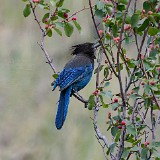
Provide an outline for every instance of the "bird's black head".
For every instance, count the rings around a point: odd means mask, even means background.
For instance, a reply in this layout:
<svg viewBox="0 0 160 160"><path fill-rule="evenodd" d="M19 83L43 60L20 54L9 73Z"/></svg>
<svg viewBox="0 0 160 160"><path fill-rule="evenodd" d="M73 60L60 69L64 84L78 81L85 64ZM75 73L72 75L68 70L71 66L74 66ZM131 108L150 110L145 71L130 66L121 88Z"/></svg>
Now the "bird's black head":
<svg viewBox="0 0 160 160"><path fill-rule="evenodd" d="M95 59L95 57L94 53L96 49L94 45L94 43L82 43L84 44L80 44L73 46L72 47L73 50L72 55L83 54L89 55L91 57Z"/></svg>

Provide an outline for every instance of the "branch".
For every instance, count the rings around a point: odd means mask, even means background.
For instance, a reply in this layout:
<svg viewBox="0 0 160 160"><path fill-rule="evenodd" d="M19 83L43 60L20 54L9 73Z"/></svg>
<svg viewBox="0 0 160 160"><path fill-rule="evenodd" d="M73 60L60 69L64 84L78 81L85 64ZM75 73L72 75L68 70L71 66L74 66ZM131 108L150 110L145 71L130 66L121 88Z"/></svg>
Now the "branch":
<svg viewBox="0 0 160 160"><path fill-rule="evenodd" d="M82 11L90 9L89 7L85 7L84 5L84 8L80 10L77 11L67 18L69 19L74 16L78 13L82 12Z"/></svg>
<svg viewBox="0 0 160 160"><path fill-rule="evenodd" d="M89 0L90 12L91 12L92 20L94 24L94 26L96 30L97 36L98 34L99 42L103 50L103 52L105 55L112 70L116 77L118 76L115 70L112 65L110 60L107 54L104 46L101 38L99 34L97 26L95 20L92 8L91 0Z"/></svg>
<svg viewBox="0 0 160 160"><path fill-rule="evenodd" d="M122 115L122 119L125 119L126 117L126 93L123 92L123 88L121 76L120 61L120 54L122 42L122 36L124 32L124 26L126 18L126 16L128 12L129 7L131 2L131 0L129 0L128 5L127 3L126 11L125 11L122 23L122 26L120 34L120 40L118 46L117 57L118 73L118 78L120 87L120 91L122 98L123 108L122 106L123 111ZM126 129L124 126L122 129L121 137L120 140L119 149L117 153L117 158L115 159L120 160L121 158L122 154L124 150L124 143L125 139Z"/></svg>
<svg viewBox="0 0 160 160"><path fill-rule="evenodd" d="M78 92L74 91L72 92L74 92L73 95L75 98L83 103L84 103L85 107L86 108L87 108L88 100L85 100Z"/></svg>
<svg viewBox="0 0 160 160"><path fill-rule="evenodd" d="M30 3L31 9L33 13L33 15L35 19L35 20L37 23L42 33L41 43L38 43L42 50L47 60L47 62L50 66L52 69L55 74L56 72L56 70L48 53L45 48L44 43L44 39L46 35L46 33L44 29L42 27L40 23L37 18L36 14L35 13L35 6L34 8L31 2Z"/></svg>

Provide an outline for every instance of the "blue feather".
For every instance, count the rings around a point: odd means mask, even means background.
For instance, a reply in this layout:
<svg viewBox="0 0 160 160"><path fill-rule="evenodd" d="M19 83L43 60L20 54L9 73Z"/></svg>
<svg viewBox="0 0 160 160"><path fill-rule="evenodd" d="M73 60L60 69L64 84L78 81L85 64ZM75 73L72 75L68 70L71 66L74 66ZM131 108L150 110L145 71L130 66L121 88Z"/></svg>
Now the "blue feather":
<svg viewBox="0 0 160 160"><path fill-rule="evenodd" d="M95 60L94 52L95 50L92 43L86 43L80 45L74 46L75 48L73 55L75 55L75 57L67 63L62 71L59 75L54 84L53 90L58 86L60 87L60 91L61 91L58 105L58 109L55 122L57 129L61 129L64 123L68 111L68 107L71 95L73 90L78 92L86 86L90 80L91 79L94 67L94 58Z"/></svg>
<svg viewBox="0 0 160 160"><path fill-rule="evenodd" d="M61 129L66 118L67 113L68 111L68 107L70 99L71 92L72 90L72 86L69 87L61 92L60 95L59 103L58 105L58 109L56 117L56 122L55 120L56 127L57 129Z"/></svg>

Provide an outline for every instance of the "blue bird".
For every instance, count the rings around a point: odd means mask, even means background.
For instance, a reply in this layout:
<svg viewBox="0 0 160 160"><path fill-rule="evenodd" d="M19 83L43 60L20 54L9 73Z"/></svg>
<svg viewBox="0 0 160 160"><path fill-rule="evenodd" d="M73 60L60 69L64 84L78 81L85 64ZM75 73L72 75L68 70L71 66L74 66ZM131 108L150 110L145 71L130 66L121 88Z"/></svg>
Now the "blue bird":
<svg viewBox="0 0 160 160"><path fill-rule="evenodd" d="M72 59L67 63L62 71L59 75L54 84L53 89L54 91L57 86L61 87L60 88L60 96L58 104L58 110L56 115L55 124L57 129L61 129L63 125L67 115L70 98L74 92L77 92L84 88L89 82L92 76L92 74L94 67L94 61L95 57L94 53L96 49L99 45L92 43L84 43L82 44L76 45L72 47L73 49L72 55L75 55L73 59Z"/></svg>

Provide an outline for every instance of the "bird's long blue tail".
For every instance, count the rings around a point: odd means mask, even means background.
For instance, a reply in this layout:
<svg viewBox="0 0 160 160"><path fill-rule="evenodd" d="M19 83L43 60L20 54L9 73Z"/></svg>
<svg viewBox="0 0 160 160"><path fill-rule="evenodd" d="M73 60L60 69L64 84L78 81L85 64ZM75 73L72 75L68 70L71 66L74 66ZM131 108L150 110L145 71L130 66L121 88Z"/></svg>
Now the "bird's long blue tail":
<svg viewBox="0 0 160 160"><path fill-rule="evenodd" d="M63 125L66 118L67 113L68 111L68 107L70 99L71 92L72 90L72 86L69 87L65 89L66 90L61 91L60 96L58 107L58 109L55 122L56 126L57 129L61 129Z"/></svg>

